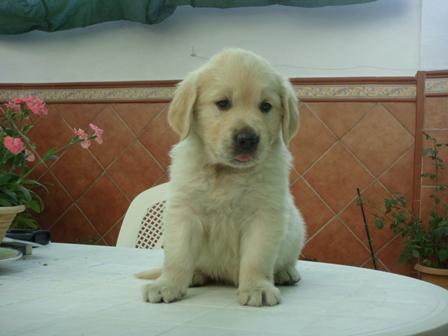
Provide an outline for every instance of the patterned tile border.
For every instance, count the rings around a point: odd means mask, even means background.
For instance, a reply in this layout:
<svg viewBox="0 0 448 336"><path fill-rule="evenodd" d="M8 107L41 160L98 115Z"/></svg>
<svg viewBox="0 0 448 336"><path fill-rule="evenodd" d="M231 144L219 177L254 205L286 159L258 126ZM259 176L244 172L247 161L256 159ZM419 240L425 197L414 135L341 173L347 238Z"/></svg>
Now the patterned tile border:
<svg viewBox="0 0 448 336"><path fill-rule="evenodd" d="M27 87L28 88L0 89L0 101L6 101L13 97L18 96L37 95L48 102L69 102L124 101L141 101L162 100L166 101L172 98L175 87L130 87L118 88L114 87L106 88L91 87L87 88L33 88ZM315 84L310 85L294 85L299 99L406 99L414 99L416 96L416 89L415 85L409 84Z"/></svg>
<svg viewBox="0 0 448 336"><path fill-rule="evenodd" d="M130 87L128 88L63 88L41 89L43 88L29 89L8 89L4 90L0 89L0 101L6 101L13 97L20 96L37 95L47 102L82 102L109 101L123 101L170 100L173 95L175 88L173 87L150 87L144 88L140 87L134 88Z"/></svg>
<svg viewBox="0 0 448 336"><path fill-rule="evenodd" d="M304 99L326 99L330 98L343 99L393 99L414 99L416 95L416 89L415 85L408 85L404 84L400 85L396 84L357 84L355 85L349 84L343 85L319 85L299 86L295 86L299 98Z"/></svg>
<svg viewBox="0 0 448 336"><path fill-rule="evenodd" d="M448 94L448 78L427 78L425 82L425 93L428 94Z"/></svg>

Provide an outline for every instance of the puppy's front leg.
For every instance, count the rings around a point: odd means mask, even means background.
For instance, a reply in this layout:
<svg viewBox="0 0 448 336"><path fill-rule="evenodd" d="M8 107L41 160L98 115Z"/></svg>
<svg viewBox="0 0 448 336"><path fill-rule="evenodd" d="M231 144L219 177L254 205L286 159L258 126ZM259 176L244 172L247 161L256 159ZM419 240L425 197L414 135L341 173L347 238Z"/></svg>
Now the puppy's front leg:
<svg viewBox="0 0 448 336"><path fill-rule="evenodd" d="M276 227L278 221L267 216L263 218L260 216L258 221L253 221L243 236L241 243L241 257L239 281L238 295L240 304L244 305L257 306L267 305L272 306L280 303L280 290L274 286L273 276L274 270L274 266L278 252L282 231L281 227Z"/></svg>
<svg viewBox="0 0 448 336"><path fill-rule="evenodd" d="M161 276L153 283L146 285L143 292L144 300L148 302L155 303L163 302L167 303L181 299L186 293L193 276L194 267L194 263L198 256L200 243L202 236L202 229L199 221L194 215L180 211L167 213L165 219L164 246L165 258Z"/></svg>

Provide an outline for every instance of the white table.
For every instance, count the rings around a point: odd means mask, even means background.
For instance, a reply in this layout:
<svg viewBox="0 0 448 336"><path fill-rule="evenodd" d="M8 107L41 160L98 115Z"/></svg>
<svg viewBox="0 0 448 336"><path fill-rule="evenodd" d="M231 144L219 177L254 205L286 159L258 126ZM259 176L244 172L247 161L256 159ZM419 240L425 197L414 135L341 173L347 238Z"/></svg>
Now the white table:
<svg viewBox="0 0 448 336"><path fill-rule="evenodd" d="M332 335L394 335L448 335L448 291L414 279L376 271L321 263L299 262L298 266L303 279L296 287L281 287L283 301L279 306L259 308L238 306L235 288L220 286L211 286L190 289L187 297L180 302L169 304L154 304L144 303L141 298L141 287L144 281L133 278L133 273L161 265L163 252L159 250L147 250L79 245L52 244L46 247L34 249L31 257L0 265L0 335L162 335L226 336L231 335Z"/></svg>

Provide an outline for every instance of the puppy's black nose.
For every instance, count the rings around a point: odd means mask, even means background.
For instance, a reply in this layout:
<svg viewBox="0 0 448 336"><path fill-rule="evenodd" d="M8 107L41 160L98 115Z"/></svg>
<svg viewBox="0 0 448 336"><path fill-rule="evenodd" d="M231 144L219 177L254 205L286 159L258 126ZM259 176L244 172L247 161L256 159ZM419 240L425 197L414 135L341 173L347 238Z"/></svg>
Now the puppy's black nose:
<svg viewBox="0 0 448 336"><path fill-rule="evenodd" d="M251 153L255 152L256 149L260 139L259 137L253 129L249 128L245 128L237 132L234 136L234 143L235 151L238 153Z"/></svg>

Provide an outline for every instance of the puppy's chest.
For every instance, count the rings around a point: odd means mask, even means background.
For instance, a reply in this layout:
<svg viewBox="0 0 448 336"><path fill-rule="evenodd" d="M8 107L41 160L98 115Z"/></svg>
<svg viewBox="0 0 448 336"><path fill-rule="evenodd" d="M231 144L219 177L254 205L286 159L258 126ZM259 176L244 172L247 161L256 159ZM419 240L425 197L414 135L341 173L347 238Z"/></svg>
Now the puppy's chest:
<svg viewBox="0 0 448 336"><path fill-rule="evenodd" d="M197 263L198 268L205 272L213 278L234 281L236 276L232 270L237 270L240 258L240 248L241 238L249 226L254 210L245 190L227 190L225 188L220 190L215 190L202 194L198 203L197 211L202 227L203 232L200 257Z"/></svg>
<svg viewBox="0 0 448 336"><path fill-rule="evenodd" d="M202 194L197 205L197 212L204 226L212 227L225 225L227 227L234 227L235 229L243 224L255 210L254 203L250 194L250 192L243 190L216 190Z"/></svg>
<svg viewBox="0 0 448 336"><path fill-rule="evenodd" d="M198 204L198 208L199 212L208 217L218 217L225 216L228 218L241 218L241 216L254 208L255 200L257 198L257 194L253 189L253 178L249 179L242 178L232 178L203 183L204 187L197 195L200 201Z"/></svg>

